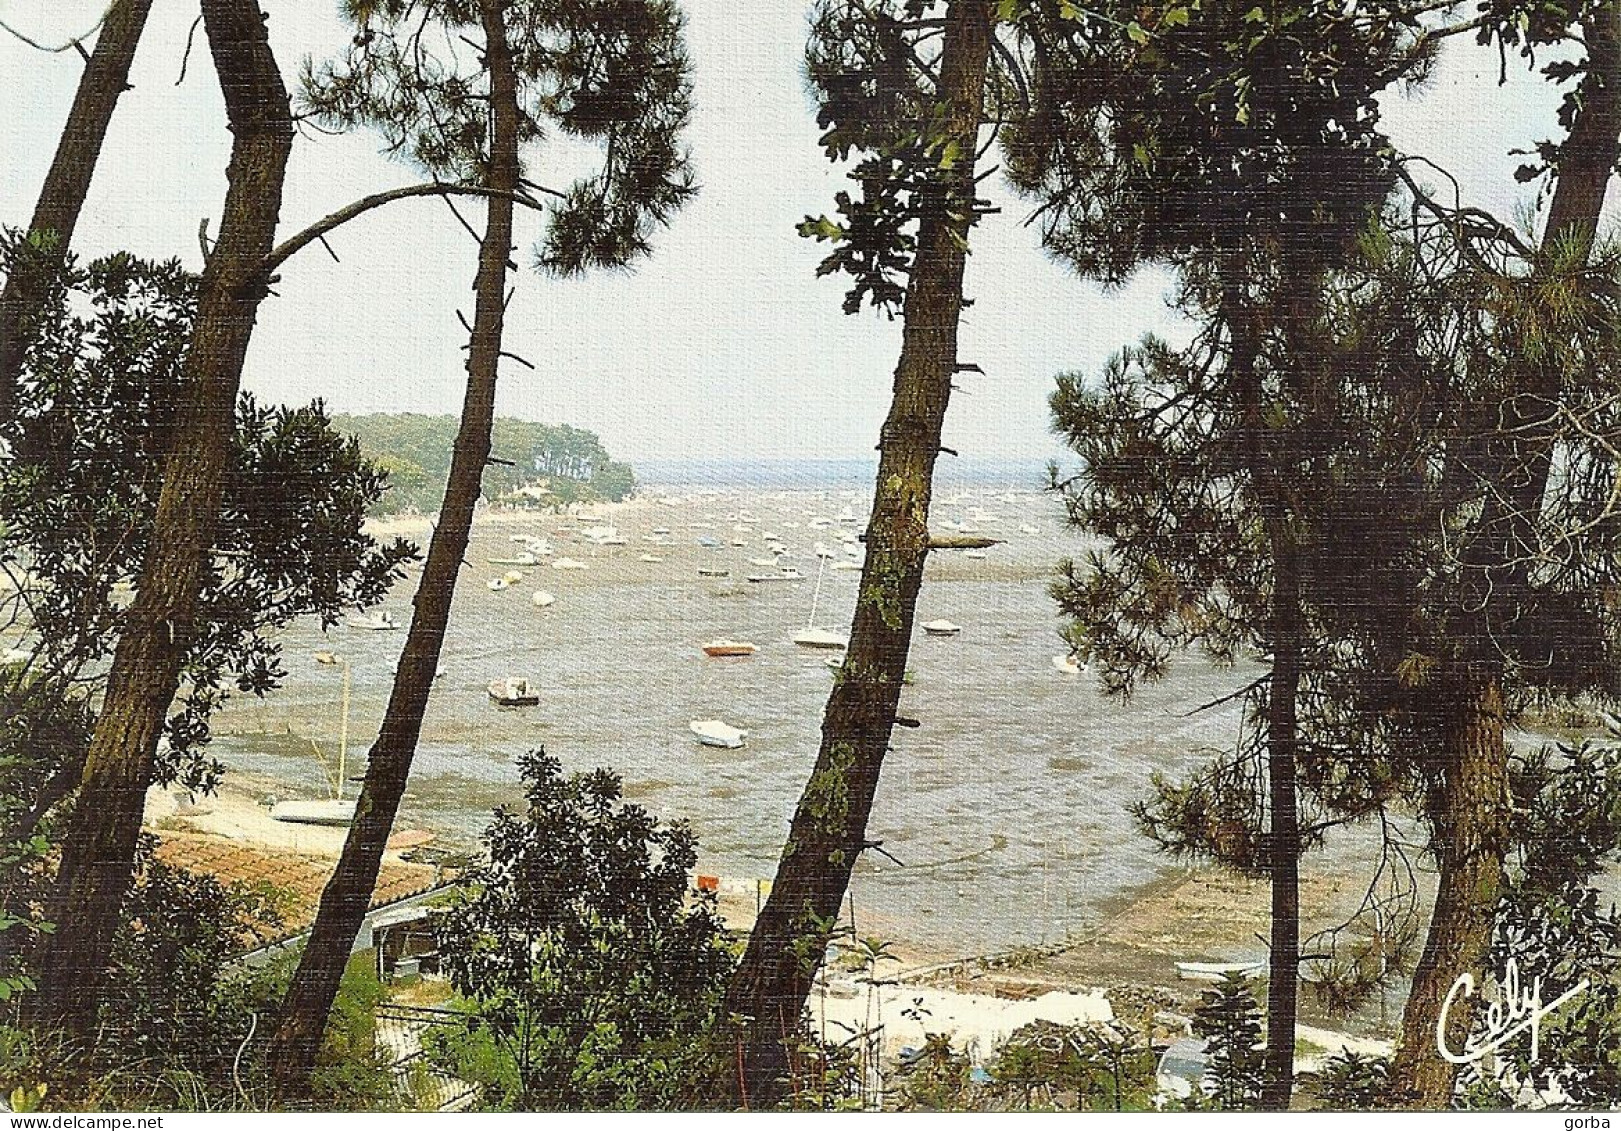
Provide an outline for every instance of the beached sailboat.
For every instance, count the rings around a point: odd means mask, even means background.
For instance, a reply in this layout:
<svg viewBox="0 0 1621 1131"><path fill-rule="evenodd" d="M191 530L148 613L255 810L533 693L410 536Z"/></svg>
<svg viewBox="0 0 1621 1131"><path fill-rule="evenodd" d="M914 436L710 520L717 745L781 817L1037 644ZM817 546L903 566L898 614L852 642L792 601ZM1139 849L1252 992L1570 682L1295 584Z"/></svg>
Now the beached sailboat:
<svg viewBox="0 0 1621 1131"><path fill-rule="evenodd" d="M707 746L730 749L735 749L744 747L749 732L731 726L717 719L695 720L689 723L689 729L697 738L700 744Z"/></svg>
<svg viewBox="0 0 1621 1131"><path fill-rule="evenodd" d="M820 560L810 616L806 627L793 637L793 643L803 647L818 649L842 650L848 647L848 637L832 631L816 627L815 623L820 591L827 561L824 557Z"/></svg>
<svg viewBox="0 0 1621 1131"><path fill-rule="evenodd" d="M492 680L487 686L487 692L490 698L500 706L520 707L538 705L540 701L539 691L531 686L527 679L520 677L507 677L502 679Z"/></svg>
<svg viewBox="0 0 1621 1131"><path fill-rule="evenodd" d="M356 813L356 800L342 798L343 783L346 779L346 757L350 695L350 671L346 664L343 671L342 706L337 772L333 785L333 797L329 799L281 801L271 807L270 816L275 820L290 823L343 827L352 823Z"/></svg>
<svg viewBox="0 0 1621 1131"><path fill-rule="evenodd" d="M758 646L749 642L734 641L729 639L719 639L701 644L703 652L707 655L713 657L741 657L753 655L758 651Z"/></svg>

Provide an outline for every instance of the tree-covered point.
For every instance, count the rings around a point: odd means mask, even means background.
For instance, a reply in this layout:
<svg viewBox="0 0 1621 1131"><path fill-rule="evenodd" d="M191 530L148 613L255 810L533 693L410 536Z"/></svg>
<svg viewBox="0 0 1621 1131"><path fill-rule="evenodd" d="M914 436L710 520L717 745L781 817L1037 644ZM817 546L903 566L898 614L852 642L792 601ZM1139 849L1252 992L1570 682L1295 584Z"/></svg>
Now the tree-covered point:
<svg viewBox="0 0 1621 1131"><path fill-rule="evenodd" d="M621 501L637 486L633 471L629 464L613 461L595 433L564 424L552 425L509 418L495 419L491 453L506 463L490 463L483 476L484 499L526 500L533 505L566 505L577 502ZM437 511L443 496L458 424L456 416L407 414L333 415L333 427L358 438L362 451L387 473L389 488L373 507L373 514ZM517 495L522 488L540 489L528 495Z"/></svg>

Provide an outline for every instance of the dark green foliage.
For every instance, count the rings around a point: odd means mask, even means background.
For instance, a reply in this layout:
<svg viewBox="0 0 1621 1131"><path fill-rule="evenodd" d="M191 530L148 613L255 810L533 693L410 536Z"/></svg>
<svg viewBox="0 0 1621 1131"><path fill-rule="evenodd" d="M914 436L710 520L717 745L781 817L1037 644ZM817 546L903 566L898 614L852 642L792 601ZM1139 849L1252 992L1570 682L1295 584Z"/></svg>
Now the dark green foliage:
<svg viewBox="0 0 1621 1131"><path fill-rule="evenodd" d="M1141 1031L1119 1022L1069 1026L1037 1021L1008 1036L989 1070L998 1083L1015 1093L1021 1107L1027 1110L1039 1096L1039 1106L1087 1111L1139 1111L1151 1109L1156 1090L1154 1054Z"/></svg>
<svg viewBox="0 0 1621 1131"><path fill-rule="evenodd" d="M9 718L40 721L31 801L46 776L82 757L82 697L94 688L122 630L127 602L120 590L141 571L182 390L180 368L193 321L196 281L175 263L153 264L120 253L82 267L71 263L54 278L43 307L45 330L28 344L18 390L17 413L7 432L11 455L0 469L0 514L6 536L0 564L13 582L4 610L30 633L31 661L0 672ZM242 396L221 512L192 630L178 711L170 717L158 766L159 780L207 788L219 772L203 755L209 714L234 690L263 696L282 678L273 630L307 615L332 624L345 609L379 601L415 549L403 540L381 547L361 530L366 511L384 491L382 473L332 428L320 403L300 409L262 407Z"/></svg>
<svg viewBox="0 0 1621 1131"><path fill-rule="evenodd" d="M1193 1019L1193 1034L1207 1039L1210 1059L1205 1078L1213 1088L1212 1101L1221 1110L1246 1110L1254 1107L1260 1095L1263 1070L1261 1010L1247 980L1230 972L1217 987L1203 993Z"/></svg>
<svg viewBox="0 0 1621 1131"><path fill-rule="evenodd" d="M500 7L519 85L519 151L531 150L553 133L601 147L601 167L555 194L548 233L535 261L542 269L565 276L594 267L619 268L648 254L650 233L696 192L688 158L677 141L690 116L689 66L682 38L683 17L672 0L503 0ZM338 130L365 124L382 132L389 153L409 160L437 179L464 185L485 185L489 159L488 80L478 45L484 37L480 5L462 0L351 0L345 7L356 32L342 63L306 64L303 85L308 111Z"/></svg>
<svg viewBox="0 0 1621 1131"><path fill-rule="evenodd" d="M472 1016L466 1034L441 1036L438 1053L456 1070L484 1085L487 1105L503 1109L661 1109L715 1101L700 1090L713 1067L704 1037L712 1027L734 961L711 898L693 897L687 876L696 859L694 838L684 823L664 826L638 806L621 803L620 779L606 770L565 778L556 759L535 751L519 760L527 791L524 811L499 810L485 837L487 858L464 876L463 895L437 919L443 968Z"/></svg>
<svg viewBox="0 0 1621 1131"><path fill-rule="evenodd" d="M1409 5L1382 2L1349 7L1319 0L1280 4L1182 3L1077 5L1064 0L1013 0L1005 5L1035 48L1029 52L1030 109L1005 134L1011 179L1038 201L1046 244L1086 274L1108 280L1121 280L1146 261L1176 261L1191 253L1274 245L1319 258L1338 254L1379 208L1395 181L1388 144L1378 129L1378 92L1421 71L1426 55L1414 41L1417 24Z"/></svg>
<svg viewBox="0 0 1621 1131"><path fill-rule="evenodd" d="M965 1054L953 1048L949 1033L926 1034L924 1046L896 1068L892 1082L895 1089L894 1103L901 1111L946 1111L971 1109L981 1106L974 1094L981 1086L971 1082L972 1063Z"/></svg>
<svg viewBox="0 0 1621 1131"><path fill-rule="evenodd" d="M495 420L492 436L492 454L514 465L490 464L482 476L484 498L492 501L510 496L519 488L543 480L552 494L543 503L563 506L573 502L620 501L635 489L635 476L629 465L613 461L595 433L565 425L550 425L501 417ZM457 425L455 417L414 414L379 414L355 416L336 414L332 422L334 429L357 438L362 452L388 473L388 489L372 506L373 513L434 512L442 501Z"/></svg>
<svg viewBox="0 0 1621 1131"><path fill-rule="evenodd" d="M1389 1093L1390 1061L1384 1057L1367 1057L1354 1052L1343 1052L1329 1058L1317 1075L1314 1089L1319 1106L1328 1110L1363 1111L1391 1106Z"/></svg>
<svg viewBox="0 0 1621 1131"><path fill-rule="evenodd" d="M812 10L805 71L817 101L822 146L830 160L844 162L859 154L848 175L860 187L857 196L842 190L834 196L839 219L809 216L799 225L799 235L835 245L817 269L818 277L842 272L854 280L844 302L845 313L858 313L864 301L894 316L901 311L912 270L918 220L948 192L952 171L977 157L949 139L950 124L946 106L937 90L942 5L924 0L820 0ZM1013 84L1002 55L993 56L986 89L988 121L1001 116L999 105ZM951 200L951 210L975 217L987 206L982 199Z"/></svg>

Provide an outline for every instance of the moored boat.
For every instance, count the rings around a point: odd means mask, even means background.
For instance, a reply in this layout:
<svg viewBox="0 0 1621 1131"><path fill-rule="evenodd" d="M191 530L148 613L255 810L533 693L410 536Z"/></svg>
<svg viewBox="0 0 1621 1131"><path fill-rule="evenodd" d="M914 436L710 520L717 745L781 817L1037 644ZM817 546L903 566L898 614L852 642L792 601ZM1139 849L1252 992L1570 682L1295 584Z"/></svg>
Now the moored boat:
<svg viewBox="0 0 1621 1131"><path fill-rule="evenodd" d="M704 643L701 647L705 654L712 657L738 657L754 655L758 650L758 646L749 642L734 641L729 639L720 639Z"/></svg>
<svg viewBox="0 0 1621 1131"><path fill-rule="evenodd" d="M744 746L749 732L731 726L717 719L695 720L689 723L689 729L702 745L730 749L736 749Z"/></svg>
<svg viewBox="0 0 1621 1131"><path fill-rule="evenodd" d="M507 677L491 681L487 686L487 691L490 698L500 706L529 706L538 705L540 698L538 691L523 677Z"/></svg>

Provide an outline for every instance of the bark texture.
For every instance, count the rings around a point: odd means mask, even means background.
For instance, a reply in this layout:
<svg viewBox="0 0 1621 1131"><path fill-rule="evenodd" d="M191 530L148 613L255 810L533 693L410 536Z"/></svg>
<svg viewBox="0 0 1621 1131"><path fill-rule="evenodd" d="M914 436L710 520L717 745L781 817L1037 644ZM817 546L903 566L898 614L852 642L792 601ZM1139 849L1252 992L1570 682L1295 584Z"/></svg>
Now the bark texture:
<svg viewBox="0 0 1621 1131"><path fill-rule="evenodd" d="M504 2L486 0L481 4L491 88L493 126L487 188L504 195L489 195L487 227L480 248L466 393L445 495L414 604L414 613L380 733L372 748L353 823L335 872L323 892L311 935L285 999L267 1057L279 1089L290 1097L305 1092L346 963L368 910L384 852L407 782L427 706L491 446L498 367L504 325L506 276L512 244L514 201L519 181L517 84L503 22Z"/></svg>
<svg viewBox="0 0 1621 1131"><path fill-rule="evenodd" d="M83 74L26 234L39 241L48 254L47 263L59 258L69 249L117 102L126 89L133 58L150 10L152 0L116 0L108 11ZM28 320L42 293L41 264L23 260L10 273L0 294L0 422L11 419L16 388L28 333Z"/></svg>
<svg viewBox="0 0 1621 1131"><path fill-rule="evenodd" d="M263 264L273 244L293 132L288 100L256 0L202 0L204 24L234 137L220 236L202 276L197 317L183 372L187 394L173 452L168 456L148 555L114 660L80 784L79 799L65 837L51 918L61 929L42 938L38 967L40 990L33 1000L43 1019L82 1036L92 1031L112 942L128 887L158 739L176 689L193 622L204 562L217 521L243 363L266 286Z"/></svg>
<svg viewBox="0 0 1621 1131"><path fill-rule="evenodd" d="M1459 1070L1438 1053L1437 1031L1444 994L1462 973L1483 977L1509 838L1510 811L1503 685L1504 663L1492 640L1532 600L1529 561L1553 457L1562 377L1556 367L1523 361L1513 375L1512 395L1501 407L1501 427L1487 445L1480 475L1491 489L1466 564L1479 592L1468 604L1480 610L1465 627L1451 693L1444 698L1438 768L1440 784L1431 813L1440 882L1426 942L1405 1009L1392 1079L1396 1100L1421 1109L1449 1108ZM1589 65L1580 89L1580 106L1561 149L1555 189L1543 235L1540 274L1562 253L1584 261L1590 253L1621 144L1621 4L1612 2L1592 11L1582 24ZM1451 1048L1459 1047L1472 1014L1455 1006L1450 1019Z"/></svg>
<svg viewBox="0 0 1621 1131"><path fill-rule="evenodd" d="M867 553L845 663L827 703L816 765L797 807L770 896L760 913L726 999L726 1010L740 1021L736 1032L734 1100L743 1107L770 1108L789 1092L795 1070L784 1042L795 1033L857 858L868 845L865 830L896 715L929 540L928 522L932 477L957 362L957 341L974 186L973 161L965 159L923 199L917 249L905 302L902 350L894 376L892 405L881 434L874 506L866 537ZM960 0L949 7L940 64L939 100L949 108L949 137L964 155L976 152L993 23L993 0Z"/></svg>

